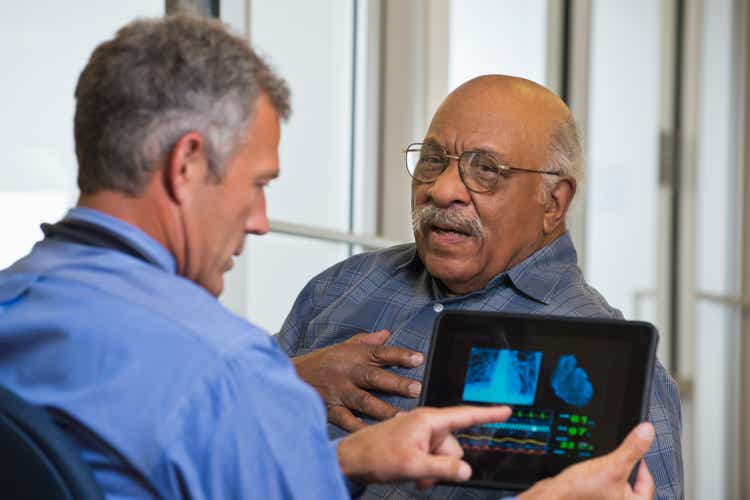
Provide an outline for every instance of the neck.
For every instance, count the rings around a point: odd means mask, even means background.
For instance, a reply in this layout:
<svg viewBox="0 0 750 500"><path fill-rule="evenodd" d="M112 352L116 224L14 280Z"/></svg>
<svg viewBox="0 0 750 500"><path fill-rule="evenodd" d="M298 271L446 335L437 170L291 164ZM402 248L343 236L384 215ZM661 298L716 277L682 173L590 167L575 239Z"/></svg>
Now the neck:
<svg viewBox="0 0 750 500"><path fill-rule="evenodd" d="M561 223L557 228L545 236L542 243L537 250L550 244L556 240L560 237L564 235L567 230L565 223Z"/></svg>
<svg viewBox="0 0 750 500"><path fill-rule="evenodd" d="M529 245L523 248L515 255L511 258L508 264L502 272L509 270L516 266L541 249L549 245L565 233L566 229L565 224L563 223L548 233L540 235L539 238Z"/></svg>
<svg viewBox="0 0 750 500"><path fill-rule="evenodd" d="M523 248L512 257L505 268L499 271L496 275L484 280L480 282L453 284L449 285L439 280L439 284L442 285L443 291L448 296L464 295L484 288L491 279L498 275L511 269L522 262L541 249L549 245L564 234L566 230L564 223L549 233L541 235L540 238L529 245Z"/></svg>
<svg viewBox="0 0 750 500"><path fill-rule="evenodd" d="M77 206L96 210L123 221L139 229L157 241L171 253L179 264L182 251L184 239L177 223L179 219L174 206L165 197L152 195L147 187L143 194L136 196L131 196L114 190L101 190L91 194L81 194L77 202Z"/></svg>

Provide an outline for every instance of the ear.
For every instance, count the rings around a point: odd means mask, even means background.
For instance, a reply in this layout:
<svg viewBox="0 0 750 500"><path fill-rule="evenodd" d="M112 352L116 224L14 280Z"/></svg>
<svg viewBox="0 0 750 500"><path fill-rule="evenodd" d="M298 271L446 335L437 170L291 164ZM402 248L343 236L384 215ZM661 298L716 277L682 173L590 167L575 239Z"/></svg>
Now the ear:
<svg viewBox="0 0 750 500"><path fill-rule="evenodd" d="M549 234L556 230L560 225L564 223L566 214L576 192L577 184L574 178L566 176L560 179L551 191L545 204L544 215L544 230L545 234Z"/></svg>
<svg viewBox="0 0 750 500"><path fill-rule="evenodd" d="M176 141L169 154L163 170L163 180L166 191L174 202L181 205L189 202L198 188L204 183L208 172L208 163L204 136L197 132L190 132L183 135Z"/></svg>

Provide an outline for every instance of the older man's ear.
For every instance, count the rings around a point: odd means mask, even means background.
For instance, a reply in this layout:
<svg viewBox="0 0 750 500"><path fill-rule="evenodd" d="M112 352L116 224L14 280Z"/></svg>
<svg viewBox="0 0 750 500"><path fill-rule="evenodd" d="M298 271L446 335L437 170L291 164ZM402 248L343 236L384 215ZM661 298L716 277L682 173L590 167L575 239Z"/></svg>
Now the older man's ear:
<svg viewBox="0 0 750 500"><path fill-rule="evenodd" d="M574 178L567 176L561 178L551 190L545 202L544 221L544 232L546 235L558 232L564 226L566 214L576 192L577 184Z"/></svg>

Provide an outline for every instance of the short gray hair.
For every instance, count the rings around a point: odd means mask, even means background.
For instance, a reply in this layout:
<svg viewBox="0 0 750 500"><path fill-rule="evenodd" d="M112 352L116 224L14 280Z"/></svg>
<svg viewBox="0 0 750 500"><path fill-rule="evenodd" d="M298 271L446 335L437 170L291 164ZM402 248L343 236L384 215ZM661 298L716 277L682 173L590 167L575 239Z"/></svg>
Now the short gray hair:
<svg viewBox="0 0 750 500"><path fill-rule="evenodd" d="M262 94L266 94L280 117L286 120L290 113L288 86L244 40L234 35L219 21L181 13L158 19L139 19L120 29L114 38L97 46L80 76L75 90L76 106L74 132L79 169L78 184L82 193L90 194L103 189L115 190L131 196L139 195L156 169L166 160L176 141L187 132L196 131L204 136L210 171L215 180L221 179L229 159L239 145L252 117L257 99Z"/></svg>
<svg viewBox="0 0 750 500"><path fill-rule="evenodd" d="M551 171L558 172L563 176L570 176L580 185L584 182L585 168L583 152L579 131L573 118L569 117L562 121L550 139L548 163L546 168ZM543 175L544 182L543 184L542 201L545 202L552 189L557 183L559 176Z"/></svg>

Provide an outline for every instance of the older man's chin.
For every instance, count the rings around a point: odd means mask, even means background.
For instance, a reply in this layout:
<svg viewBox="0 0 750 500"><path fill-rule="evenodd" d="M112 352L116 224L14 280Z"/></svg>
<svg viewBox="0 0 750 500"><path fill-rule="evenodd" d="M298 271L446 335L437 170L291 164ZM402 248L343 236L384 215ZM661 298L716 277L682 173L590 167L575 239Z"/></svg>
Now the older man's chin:
<svg viewBox="0 0 750 500"><path fill-rule="evenodd" d="M431 251L420 252L420 257L430 275L437 279L444 285L455 293L463 293L470 291L465 287L476 288L470 285L476 280L482 270L478 263L478 256L477 252L448 253Z"/></svg>
<svg viewBox="0 0 750 500"><path fill-rule="evenodd" d="M434 276L441 275L446 273L450 274L459 269L466 267L475 267L477 257L481 251L482 243L482 238L453 232L446 232L431 230L417 232L416 237L417 249L420 257L427 267L429 272Z"/></svg>

